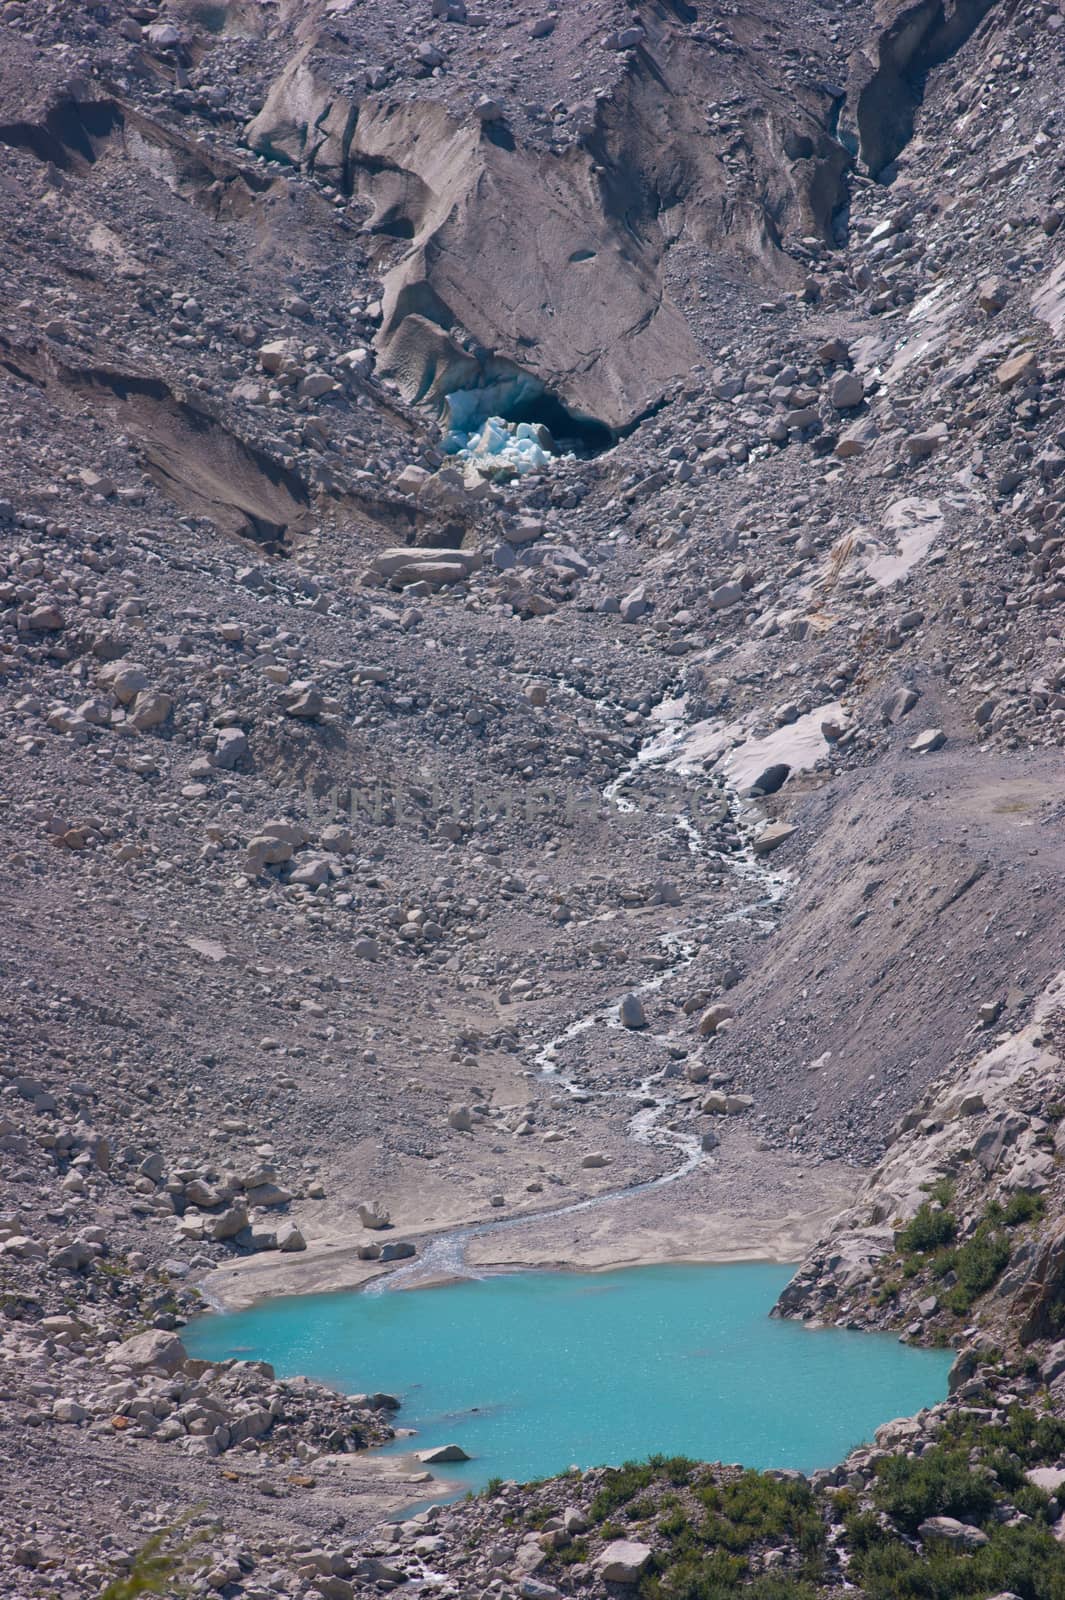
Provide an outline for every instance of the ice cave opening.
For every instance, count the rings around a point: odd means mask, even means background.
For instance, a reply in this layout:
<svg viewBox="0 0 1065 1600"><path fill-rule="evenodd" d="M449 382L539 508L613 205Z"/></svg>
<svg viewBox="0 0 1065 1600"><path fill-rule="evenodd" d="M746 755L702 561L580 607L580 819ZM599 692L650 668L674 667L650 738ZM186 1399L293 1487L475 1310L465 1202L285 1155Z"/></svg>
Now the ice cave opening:
<svg viewBox="0 0 1065 1600"><path fill-rule="evenodd" d="M571 412L536 380L519 373L470 389L453 390L445 399L445 430L441 448L446 454L475 469L481 476L511 477L547 469L556 458L589 458L612 446L616 435L602 422Z"/></svg>

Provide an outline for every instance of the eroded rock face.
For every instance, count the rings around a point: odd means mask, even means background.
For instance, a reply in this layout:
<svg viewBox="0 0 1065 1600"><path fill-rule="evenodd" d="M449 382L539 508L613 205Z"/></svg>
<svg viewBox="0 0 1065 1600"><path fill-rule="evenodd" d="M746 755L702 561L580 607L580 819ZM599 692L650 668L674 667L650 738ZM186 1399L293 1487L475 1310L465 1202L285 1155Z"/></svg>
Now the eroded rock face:
<svg viewBox="0 0 1065 1600"><path fill-rule="evenodd" d="M1039 1338L1053 1337L1060 1329L1063 1305L1065 1301L1065 1226L1059 1224L1041 1244L1029 1278L1019 1292L1010 1310L1020 1323L1019 1337L1022 1344L1029 1344Z"/></svg>
<svg viewBox="0 0 1065 1600"><path fill-rule="evenodd" d="M925 74L953 54L965 41L991 9L995 0L902 0L884 5L884 30L875 36L869 55L859 53L852 64L850 96L860 159L870 173L879 173L893 161L912 136L915 111L920 104Z"/></svg>
<svg viewBox="0 0 1065 1600"><path fill-rule="evenodd" d="M450 391L527 378L574 414L621 432L647 411L698 360L692 331L667 286L667 255L677 243L708 244L770 286L798 284L800 265L781 250L785 236L829 238L848 152L829 132L835 100L828 88L796 88L770 49L758 61L757 97L743 94L755 64L744 54L721 55L693 37L680 15L649 16L613 85L580 113L578 139L562 152L519 138L496 103L491 117L433 96L370 92L358 103L331 87L335 77L312 15L301 22L299 44L245 134L253 149L299 165L364 197L373 208L368 231L380 241L385 289L378 345L380 373L394 380L406 400L438 406ZM708 136L706 106L721 100L727 80L730 103L741 102L739 143L744 151L744 181L723 164L718 138ZM753 18L743 17L736 30L756 34ZM410 241L396 260L393 241ZM724 143L736 146L730 119Z"/></svg>
<svg viewBox="0 0 1065 1600"><path fill-rule="evenodd" d="M1051 1181L1054 1164L1045 1121L1029 1109L1040 1086L1057 1081L1061 1060L1045 1039L1046 1018L1056 1016L1065 982L1065 974L1057 973L1034 1002L1032 1022L1001 1037L972 1061L958 1062L899 1123L882 1163L869 1175L852 1208L837 1217L778 1300L778 1315L886 1325L901 1314L890 1294L876 1297L876 1284L892 1274L892 1252L898 1249L901 1225L932 1203L937 1182L949 1181L949 1200L960 1240L972 1234L993 1196L999 1200L1022 1191L1041 1196ZM1058 1334L1065 1292L1065 1228L1057 1221L1040 1238L1024 1240L1018 1233L1011 1239L1008 1266L993 1292L1006 1305L1022 1346ZM942 1310L938 1294L927 1295L927 1282L907 1291L905 1304L911 1332L918 1331Z"/></svg>
<svg viewBox="0 0 1065 1600"><path fill-rule="evenodd" d="M394 378L407 400L439 405L450 390L480 387L528 373L577 412L622 429L655 402L665 386L689 369L695 354L681 313L662 296L658 274L661 246L625 235L597 191L587 157L577 153L567 160L506 146L491 139L479 122L457 123L440 107L422 102L401 106L374 97L362 106L350 153L356 184L373 201L377 228L412 234L410 250L385 277L384 318L378 342L381 372ZM553 308L550 320L540 315L545 303Z"/></svg>
<svg viewBox="0 0 1065 1600"><path fill-rule="evenodd" d="M308 164L329 181L342 181L345 159L355 122L356 108L348 101L334 97L312 63L313 40L301 45L273 85L262 110L248 126L246 138L253 149L298 164Z"/></svg>

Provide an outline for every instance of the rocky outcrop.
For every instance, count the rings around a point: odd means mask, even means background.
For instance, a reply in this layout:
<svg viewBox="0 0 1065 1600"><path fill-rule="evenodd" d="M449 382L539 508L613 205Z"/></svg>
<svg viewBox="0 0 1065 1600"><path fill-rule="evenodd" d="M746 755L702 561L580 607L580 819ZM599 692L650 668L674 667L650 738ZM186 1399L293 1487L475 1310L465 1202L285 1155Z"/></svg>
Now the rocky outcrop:
<svg viewBox="0 0 1065 1600"><path fill-rule="evenodd" d="M819 1243L779 1299L776 1315L863 1321L882 1261L892 1253L899 1229L927 1204L938 1183L964 1184L965 1210L977 1219L991 1200L1022 1190L1037 1194L1047 1188L1055 1169L1046 1120L1032 1110L1061 1072L1059 1056L1047 1043L1047 1019L1056 1015L1065 987L1065 974L1058 973L1039 997L1028 1025L1004 1037L966 1066L953 1069L900 1124L883 1163L866 1179L853 1207L836 1219L826 1239ZM1022 1343L1057 1332L1056 1318L1065 1299L1065 1232L1059 1226L1033 1251L1030 1246L1018 1253L1001 1293L1013 1295L1011 1314L1021 1325ZM923 1315L935 1315L935 1300ZM915 1286L915 1302L925 1292Z"/></svg>
<svg viewBox="0 0 1065 1600"><path fill-rule="evenodd" d="M1011 1316L1017 1319L1019 1340L1023 1346L1042 1338L1059 1338L1065 1323L1065 1225L1059 1222L1042 1242L1029 1276L1011 1305Z"/></svg>
<svg viewBox="0 0 1065 1600"><path fill-rule="evenodd" d="M452 390L500 386L511 391L496 402L504 414L547 393L556 395L577 418L596 418L611 428L624 428L658 399L663 389L691 366L695 351L683 317L664 295L659 276L661 241L635 237L612 216L587 155L580 151L562 159L496 142L479 122L456 123L442 107L423 102L402 106L374 96L362 106L350 154L355 184L374 206L370 230L411 241L398 264L386 273L382 329L378 340L381 372L394 379L406 399L439 406Z"/></svg>
<svg viewBox="0 0 1065 1600"><path fill-rule="evenodd" d="M248 126L245 135L251 148L270 157L305 166L329 182L343 183L357 113L355 105L347 98L337 95L314 59L314 43L312 39L299 47L271 87L262 109Z"/></svg>
<svg viewBox="0 0 1065 1600"><path fill-rule="evenodd" d="M860 160L868 172L878 174L898 156L912 136L916 111L922 101L926 74L952 56L970 36L998 0L909 0L888 2L886 23L868 56L859 53L853 62L848 107L856 131Z"/></svg>

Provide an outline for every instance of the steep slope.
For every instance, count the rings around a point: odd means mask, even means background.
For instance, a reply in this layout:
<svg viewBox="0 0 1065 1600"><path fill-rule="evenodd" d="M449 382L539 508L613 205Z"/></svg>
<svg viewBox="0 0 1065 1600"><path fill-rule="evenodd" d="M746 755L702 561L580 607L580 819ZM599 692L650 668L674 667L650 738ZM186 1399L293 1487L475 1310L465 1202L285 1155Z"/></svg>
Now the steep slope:
<svg viewBox="0 0 1065 1600"><path fill-rule="evenodd" d="M11 0L0 11L0 449L0 736L7 936L0 958L0 1354L3 1583L13 1595L97 1595L146 1539L194 1517L183 1571L200 1592L318 1594L338 1600L436 1570L455 1593L600 1593L601 1475L447 1512L428 1551L425 1521L385 1534L378 1517L425 1491L366 1457L396 1421L382 1396L342 1399L244 1364L189 1366L175 1334L203 1300L362 1282L459 1226L502 1216L521 1225L478 1243L479 1263L809 1253L782 1310L960 1346L951 1401L816 1480L730 1576L916 1594L928 1552L893 1480L944 1446L984 1460L950 1510L988 1540L977 1587L1055 1600L1058 1501L1024 1473L1061 1466L1060 1019L1065 303L1061 4L806 4L485 5ZM547 428L575 447L518 478L444 456L445 402ZM593 1524L586 1552L512 1530L569 1508ZM589 1226L550 1215L563 1204L618 1193ZM680 1164L682 1179L634 1199L623 1192ZM980 1432L986 1420L1010 1432L1011 1462ZM624 996L638 995L646 1027L622 1026Z"/></svg>

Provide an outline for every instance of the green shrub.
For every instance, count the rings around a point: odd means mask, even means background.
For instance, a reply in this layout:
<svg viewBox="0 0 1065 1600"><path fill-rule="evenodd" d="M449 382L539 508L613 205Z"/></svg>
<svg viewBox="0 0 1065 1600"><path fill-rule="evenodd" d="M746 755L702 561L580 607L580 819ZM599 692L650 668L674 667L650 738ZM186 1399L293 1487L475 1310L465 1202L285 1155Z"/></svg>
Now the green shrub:
<svg viewBox="0 0 1065 1600"><path fill-rule="evenodd" d="M650 1487L655 1480L656 1474L650 1463L626 1462L618 1469L610 1469L606 1474L604 1483L591 1502L588 1513L594 1523L599 1523Z"/></svg>
<svg viewBox="0 0 1065 1600"><path fill-rule="evenodd" d="M754 1578L743 1590L744 1600L817 1600L817 1592L812 1585L803 1580L786 1575L767 1574Z"/></svg>
<svg viewBox="0 0 1065 1600"><path fill-rule="evenodd" d="M958 1282L945 1297L945 1303L959 1315L964 1315L978 1297L992 1287L1008 1263L1010 1256L1010 1246L1006 1235L986 1220L979 1224L971 1237L953 1253L953 1270L957 1273Z"/></svg>
<svg viewBox="0 0 1065 1600"><path fill-rule="evenodd" d="M588 1541L583 1538L575 1538L567 1545L553 1552L551 1557L552 1561L563 1567L583 1562L588 1559L589 1551Z"/></svg>
<svg viewBox="0 0 1065 1600"><path fill-rule="evenodd" d="M949 1600L970 1596L980 1600L989 1595L1010 1591L1025 1600L1065 1600L1065 1554L1048 1529L1031 1524L993 1528L989 1545L969 1555L933 1545L917 1554L900 1541L888 1539L853 1555L852 1570L869 1600Z"/></svg>
<svg viewBox="0 0 1065 1600"><path fill-rule="evenodd" d="M744 1563L715 1554L699 1562L690 1562L670 1569L665 1577L650 1575L642 1580L638 1593L640 1600L739 1600L817 1600L817 1590L805 1580L786 1575L766 1574L745 1580Z"/></svg>
<svg viewBox="0 0 1065 1600"><path fill-rule="evenodd" d="M926 1254L952 1242L956 1233L956 1221L952 1213L943 1209L936 1209L927 1201L920 1206L912 1219L896 1236L896 1246L903 1253L909 1255L917 1253Z"/></svg>
<svg viewBox="0 0 1065 1600"><path fill-rule="evenodd" d="M1045 1212L1045 1200L1042 1195L1026 1190L1017 1190L1012 1196L1002 1212L1002 1221L1006 1227L1012 1227L1042 1218Z"/></svg>
<svg viewBox="0 0 1065 1600"><path fill-rule="evenodd" d="M761 1542L789 1538L795 1542L808 1565L810 1575L819 1567L825 1536L824 1525L812 1492L805 1481L779 1480L749 1470L732 1483L706 1486L698 1491L698 1498L707 1511L706 1521L699 1531L704 1540L734 1552L742 1552Z"/></svg>
<svg viewBox="0 0 1065 1600"><path fill-rule="evenodd" d="M948 1419L943 1442L967 1450L980 1449L987 1453L987 1460L1001 1476L1006 1462L1012 1458L1015 1470L1058 1460L1065 1454L1065 1421L1049 1414L1040 1415L1028 1408L1016 1405L1008 1409L1006 1421L992 1425L964 1416L956 1415ZM1021 1481L1019 1474L1012 1482L1002 1478L1007 1490Z"/></svg>
<svg viewBox="0 0 1065 1600"><path fill-rule="evenodd" d="M873 1501L907 1533L914 1534L922 1521L931 1516L948 1515L966 1522L979 1524L991 1514L996 1498L994 1485L987 1473L970 1467L967 1450L939 1445L914 1458L898 1455L887 1457L878 1464Z"/></svg>
<svg viewBox="0 0 1065 1600"><path fill-rule="evenodd" d="M893 1537L883 1526L880 1519L874 1512L853 1512L845 1518L845 1545L856 1556L877 1546L891 1541Z"/></svg>
<svg viewBox="0 0 1065 1600"><path fill-rule="evenodd" d="M705 1554L689 1556L678 1562L669 1564L663 1573L654 1569L658 1564L657 1559L641 1581L638 1591L641 1600L727 1600L732 1600L747 1571L747 1563L741 1558L716 1550Z"/></svg>
<svg viewBox="0 0 1065 1600"><path fill-rule="evenodd" d="M694 1531L689 1517L683 1506L678 1505L665 1508L657 1524L659 1533L665 1538L672 1541L693 1535Z"/></svg>
<svg viewBox="0 0 1065 1600"><path fill-rule="evenodd" d="M594 1522L599 1522L658 1482L667 1482L676 1487L688 1485L699 1464L684 1456L667 1457L653 1454L646 1462L625 1462L621 1467L607 1471L603 1486L592 1500L588 1513Z"/></svg>

